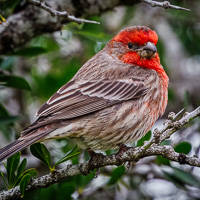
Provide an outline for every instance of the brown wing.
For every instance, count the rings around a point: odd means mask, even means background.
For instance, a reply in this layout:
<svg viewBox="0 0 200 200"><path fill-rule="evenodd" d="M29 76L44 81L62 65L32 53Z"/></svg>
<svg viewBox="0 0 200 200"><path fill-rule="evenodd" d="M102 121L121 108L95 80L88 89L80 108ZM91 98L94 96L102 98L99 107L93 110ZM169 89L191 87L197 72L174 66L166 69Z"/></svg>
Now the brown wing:
<svg viewBox="0 0 200 200"><path fill-rule="evenodd" d="M70 82L65 85L52 96L40 109L38 113L38 117L52 116L52 118L57 119L70 119L91 113L105 108L118 103L132 99L137 99L146 94L147 90L141 82L136 84L134 83L130 83L122 81L110 81L92 81L77 83L73 81Z"/></svg>
<svg viewBox="0 0 200 200"><path fill-rule="evenodd" d="M40 109L37 114L38 119L29 127L22 133L23 135L34 129L48 124L55 121L71 119L92 113L99 110L109 107L115 104L121 103L133 99L137 99L143 96L147 93L148 89L144 85L142 81L132 82L125 81L121 80L115 81L102 80L98 81L85 81L79 82L71 81L58 90Z"/></svg>

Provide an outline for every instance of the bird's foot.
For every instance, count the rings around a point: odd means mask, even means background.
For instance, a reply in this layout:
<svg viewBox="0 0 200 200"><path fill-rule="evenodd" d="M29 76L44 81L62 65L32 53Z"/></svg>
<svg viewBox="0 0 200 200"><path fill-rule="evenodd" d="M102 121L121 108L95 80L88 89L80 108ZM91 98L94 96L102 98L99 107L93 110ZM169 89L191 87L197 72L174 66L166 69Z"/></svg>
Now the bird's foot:
<svg viewBox="0 0 200 200"><path fill-rule="evenodd" d="M101 153L97 153L90 149L89 148L88 153L90 156L90 158L88 162L88 166L86 170L82 171L83 174L86 175L91 171L95 169L96 168L97 170L95 174L95 177L97 177L100 171L99 171L100 169L99 168L102 162L102 160L105 156Z"/></svg>
<svg viewBox="0 0 200 200"><path fill-rule="evenodd" d="M119 160L121 160L121 158L124 153L125 152L131 148L133 147L129 147L123 144L122 143L119 147L119 149L117 153L116 154L116 158ZM125 166L123 167L125 167L127 171L129 171L134 168L135 162L133 161L128 161L121 164Z"/></svg>
<svg viewBox="0 0 200 200"><path fill-rule="evenodd" d="M100 164L102 159L105 157L102 153L97 153L90 149L89 148L88 152L90 156L89 165L91 167L91 171L93 167L94 168Z"/></svg>
<svg viewBox="0 0 200 200"><path fill-rule="evenodd" d="M119 147L119 149L117 153L116 152L116 157L120 159L124 152L125 152L131 148L132 147L129 147L123 144L122 143Z"/></svg>

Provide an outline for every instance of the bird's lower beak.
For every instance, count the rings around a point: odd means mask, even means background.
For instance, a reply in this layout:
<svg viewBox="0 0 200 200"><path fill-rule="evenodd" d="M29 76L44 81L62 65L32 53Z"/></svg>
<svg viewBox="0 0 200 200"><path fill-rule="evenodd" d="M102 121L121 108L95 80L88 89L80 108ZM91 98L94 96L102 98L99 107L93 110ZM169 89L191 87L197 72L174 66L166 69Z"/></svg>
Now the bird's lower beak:
<svg viewBox="0 0 200 200"><path fill-rule="evenodd" d="M141 57L144 58L150 58L154 57L155 53L157 52L157 48L156 48L155 44L151 43L152 42L147 42L146 45L141 48L140 48L138 52L139 52Z"/></svg>

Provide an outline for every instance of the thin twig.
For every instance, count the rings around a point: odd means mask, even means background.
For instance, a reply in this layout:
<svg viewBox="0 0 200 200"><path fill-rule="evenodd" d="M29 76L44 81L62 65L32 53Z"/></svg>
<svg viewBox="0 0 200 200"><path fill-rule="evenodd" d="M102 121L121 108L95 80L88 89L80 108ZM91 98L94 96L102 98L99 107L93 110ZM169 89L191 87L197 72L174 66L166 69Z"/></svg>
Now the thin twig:
<svg viewBox="0 0 200 200"><path fill-rule="evenodd" d="M152 6L153 7L161 7L166 9L171 8L179 10L191 11L190 9L174 5L173 5L168 1L159 2L151 0L142 0L142 2L146 3Z"/></svg>
<svg viewBox="0 0 200 200"><path fill-rule="evenodd" d="M120 156L116 155L105 156L103 155L99 156L91 162L87 162L79 165L69 165L62 169L55 171L55 173L50 173L46 175L39 177L35 179L27 186L26 191L34 190L34 189L47 187L52 184L57 183L68 177L73 176L80 174L86 175L91 171L89 170L98 169L105 166L112 165L121 165L127 161L131 161L136 162L145 157L160 155L172 161L175 161L181 164L187 164L193 166L200 167L200 159L196 157L189 156L179 153L175 152L172 146L160 146L160 142L170 136L171 134L180 129L184 126L190 121L199 116L200 116L200 106L198 108L184 116L180 119L174 122L172 120L171 123L167 123L162 130L158 131L148 144L141 147L133 148L128 148L128 150L124 151ZM0 192L0 200L6 200L13 199L17 198L21 196L19 186L17 186L11 190L5 191ZM159 142L157 143L156 137L159 137ZM157 136L157 133L162 134Z"/></svg>
<svg viewBox="0 0 200 200"><path fill-rule="evenodd" d="M45 10L51 14L52 16L63 17L69 20L70 21L72 21L78 23L86 23L99 24L101 23L93 20L89 20L78 18L72 15L71 15L66 11L58 11L52 8L48 5L47 4L45 1L37 0L28 0L28 2Z"/></svg>
<svg viewBox="0 0 200 200"><path fill-rule="evenodd" d="M174 133L178 130L184 127L190 121L199 116L200 116L200 106L193 111L189 113L185 113L185 115L183 115L183 109L176 114L173 114L173 118L172 116L170 116L168 121L163 123L165 124L164 127L160 130L156 129L154 130L152 139L146 143L143 147L143 148L147 149L153 144L158 144L158 145L163 141L167 139ZM178 120L175 120L180 117L182 117Z"/></svg>

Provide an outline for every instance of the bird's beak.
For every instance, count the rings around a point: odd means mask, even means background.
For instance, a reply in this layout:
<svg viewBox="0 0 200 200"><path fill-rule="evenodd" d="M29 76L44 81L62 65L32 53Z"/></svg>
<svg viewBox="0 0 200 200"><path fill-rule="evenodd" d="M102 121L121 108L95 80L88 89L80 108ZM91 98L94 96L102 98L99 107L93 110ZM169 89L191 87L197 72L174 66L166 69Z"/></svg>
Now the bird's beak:
<svg viewBox="0 0 200 200"><path fill-rule="evenodd" d="M147 42L145 46L144 46L139 49L138 50L139 53L142 58L150 58L154 57L155 53L157 52L157 48L156 48L155 44L151 43L152 42Z"/></svg>

